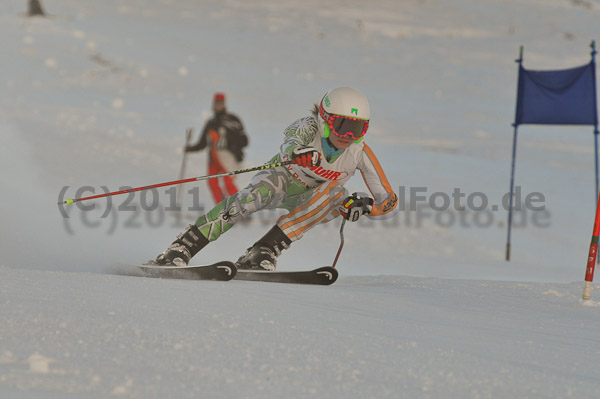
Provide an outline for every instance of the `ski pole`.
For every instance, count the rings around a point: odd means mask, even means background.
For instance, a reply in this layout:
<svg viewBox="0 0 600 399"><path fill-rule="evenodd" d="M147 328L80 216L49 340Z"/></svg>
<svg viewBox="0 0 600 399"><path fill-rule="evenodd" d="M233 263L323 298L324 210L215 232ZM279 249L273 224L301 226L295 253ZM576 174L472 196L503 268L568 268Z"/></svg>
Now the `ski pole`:
<svg viewBox="0 0 600 399"><path fill-rule="evenodd" d="M344 245L344 239L343 230L345 225L346 219L343 219L342 222L340 229L340 238L341 242L334 261L332 265L332 266L334 269L336 265L339 257L341 253L342 249Z"/></svg>
<svg viewBox="0 0 600 399"><path fill-rule="evenodd" d="M291 160L286 161L282 161L244 169L237 170L229 172L225 172L218 174L195 177L167 182L151 185L106 193L87 197L72 199L68 198L62 202L58 202L58 205L69 205L76 202L100 198L133 192L141 191L149 189L167 186L211 179L235 175L245 173L256 171L259 171L292 164Z"/></svg>
<svg viewBox="0 0 600 399"><path fill-rule="evenodd" d="M180 180L184 178L185 170L186 166L187 154L188 154L186 150L189 144L191 137L193 133L193 128L187 128L186 131L186 135L184 151L182 162L178 179ZM181 192L181 187L183 186L179 185L176 194L176 204L178 205L180 204Z"/></svg>

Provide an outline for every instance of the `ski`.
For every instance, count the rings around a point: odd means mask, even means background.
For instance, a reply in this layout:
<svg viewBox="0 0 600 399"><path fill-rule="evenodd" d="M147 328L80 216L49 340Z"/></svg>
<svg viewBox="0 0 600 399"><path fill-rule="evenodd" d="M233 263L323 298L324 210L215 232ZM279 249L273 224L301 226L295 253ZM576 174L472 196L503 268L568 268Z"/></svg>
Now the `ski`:
<svg viewBox="0 0 600 399"><path fill-rule="evenodd" d="M180 267L176 266L142 265L129 265L133 270L126 274L145 277L173 279L202 280L208 280L227 281L232 279L236 274L237 269L233 263L228 261L223 261L208 265L193 265Z"/></svg>
<svg viewBox="0 0 600 399"><path fill-rule="evenodd" d="M113 271L117 274L144 277L171 279L202 280L228 281L233 279L249 281L270 282L297 284L320 285L330 285L334 283L338 276L337 269L329 266L318 268L313 270L299 271L269 271L247 270L237 269L232 261L221 261L210 265L170 266L162 266L150 264L142 265L122 265Z"/></svg>
<svg viewBox="0 0 600 399"><path fill-rule="evenodd" d="M334 283L338 276L337 269L327 266L312 270L304 271L267 271L245 270L239 269L234 277L235 280L257 281L298 284L329 285Z"/></svg>

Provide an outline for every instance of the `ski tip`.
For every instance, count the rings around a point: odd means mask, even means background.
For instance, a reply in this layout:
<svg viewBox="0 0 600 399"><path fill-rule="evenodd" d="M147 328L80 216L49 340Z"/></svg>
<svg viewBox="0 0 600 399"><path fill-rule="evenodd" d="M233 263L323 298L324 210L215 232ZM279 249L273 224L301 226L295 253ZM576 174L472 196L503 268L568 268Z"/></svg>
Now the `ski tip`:
<svg viewBox="0 0 600 399"><path fill-rule="evenodd" d="M237 268L233 262L227 261L224 261L213 264L216 268L221 270L222 274L224 277L223 279L226 281L233 279L236 276L237 272Z"/></svg>
<svg viewBox="0 0 600 399"><path fill-rule="evenodd" d="M324 277L324 285L329 285L334 283L337 279L339 275L338 270L335 268L330 266L326 266L314 270L315 273Z"/></svg>

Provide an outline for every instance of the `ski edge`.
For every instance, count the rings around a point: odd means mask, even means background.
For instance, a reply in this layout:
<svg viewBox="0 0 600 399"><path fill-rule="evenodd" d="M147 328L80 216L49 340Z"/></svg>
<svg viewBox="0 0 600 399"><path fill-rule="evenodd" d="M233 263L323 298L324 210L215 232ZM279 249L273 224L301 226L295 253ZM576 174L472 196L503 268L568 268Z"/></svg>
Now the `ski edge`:
<svg viewBox="0 0 600 399"><path fill-rule="evenodd" d="M267 271L245 270L239 270L233 280L249 281L272 282L281 283L315 285L331 285L338 279L338 270L330 266L325 266L316 269L303 271Z"/></svg>

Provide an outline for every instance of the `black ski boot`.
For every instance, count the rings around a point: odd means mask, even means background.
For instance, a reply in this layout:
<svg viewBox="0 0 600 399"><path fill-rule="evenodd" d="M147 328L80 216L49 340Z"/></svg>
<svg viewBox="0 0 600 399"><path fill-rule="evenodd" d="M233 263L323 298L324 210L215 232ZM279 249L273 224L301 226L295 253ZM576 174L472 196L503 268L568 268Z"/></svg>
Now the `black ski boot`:
<svg viewBox="0 0 600 399"><path fill-rule="evenodd" d="M274 271L277 263L277 258L281 253L283 249L287 249L292 242L285 234L277 224L271 230L251 247L247 249L245 253L238 260L235 264L238 269L253 270L261 270Z"/></svg>
<svg viewBox="0 0 600 399"><path fill-rule="evenodd" d="M189 264L190 259L209 243L209 241L200 231L196 225L189 225L185 231L177 236L177 238L162 254L158 255L153 264L164 266L185 266Z"/></svg>

